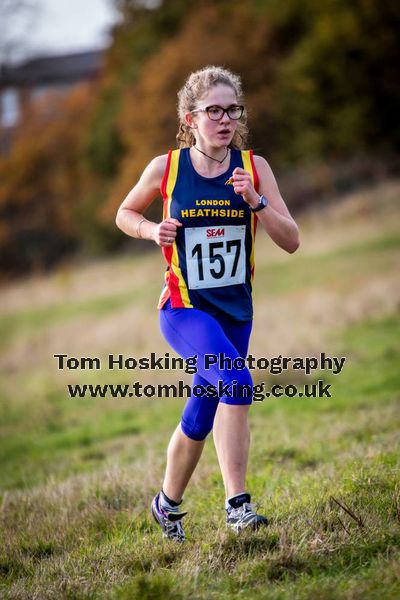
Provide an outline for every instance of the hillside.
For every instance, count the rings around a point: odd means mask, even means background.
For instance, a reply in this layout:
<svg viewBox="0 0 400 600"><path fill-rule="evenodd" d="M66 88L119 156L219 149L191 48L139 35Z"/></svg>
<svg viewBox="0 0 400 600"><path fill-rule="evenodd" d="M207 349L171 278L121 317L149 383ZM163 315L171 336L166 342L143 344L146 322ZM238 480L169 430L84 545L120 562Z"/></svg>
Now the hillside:
<svg viewBox="0 0 400 600"><path fill-rule="evenodd" d="M253 404L251 413L252 445L248 484L261 508L272 519L268 531L235 537L224 528L223 488L211 436L186 495L188 542L183 549L162 541L149 513L149 502L161 483L168 439L178 420L184 403L180 398L69 398L66 383L171 383L192 378L179 371L58 370L53 354L88 357L164 355L169 350L158 329L156 306L164 268L161 254L134 254L90 263L76 262L47 276L33 277L4 288L1 300L0 409L1 505L0 594L5 598L81 598L189 598L342 599L396 599L400 593L398 565L400 556L399 415L398 335L400 298L399 261L399 181L391 181L363 192L347 195L304 213L299 220L301 246L294 255L287 255L258 230L256 247L255 322L249 352L258 357L327 355L347 358L341 374L318 371L307 377L301 371L275 375L260 371L253 372L255 382L304 384L322 379L332 385L332 398L270 398Z"/></svg>

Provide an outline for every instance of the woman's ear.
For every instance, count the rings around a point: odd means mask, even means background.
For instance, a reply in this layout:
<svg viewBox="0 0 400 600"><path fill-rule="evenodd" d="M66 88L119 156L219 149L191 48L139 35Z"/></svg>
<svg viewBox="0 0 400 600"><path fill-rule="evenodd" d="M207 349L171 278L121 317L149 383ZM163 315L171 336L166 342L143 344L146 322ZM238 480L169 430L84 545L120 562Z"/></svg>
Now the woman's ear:
<svg viewBox="0 0 400 600"><path fill-rule="evenodd" d="M194 118L191 112L188 112L184 114L185 124L189 126L190 128L195 129L197 128L197 126L194 120Z"/></svg>

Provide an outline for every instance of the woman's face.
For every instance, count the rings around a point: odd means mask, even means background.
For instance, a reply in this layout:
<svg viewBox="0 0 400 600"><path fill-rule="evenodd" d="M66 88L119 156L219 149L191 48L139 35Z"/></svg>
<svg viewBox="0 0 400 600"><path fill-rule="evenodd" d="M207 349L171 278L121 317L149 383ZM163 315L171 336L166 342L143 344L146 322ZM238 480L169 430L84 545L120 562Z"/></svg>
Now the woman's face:
<svg viewBox="0 0 400 600"><path fill-rule="evenodd" d="M206 112L196 112L194 113L187 113L185 116L188 123L192 128L197 142L202 142L216 148L227 147L231 141L236 130L238 121L230 119L226 112L217 120L211 120ZM233 105L237 105L237 99L233 88L228 85L222 84L217 84L211 88L208 92L197 101L196 105L196 109L214 106L218 106L226 109Z"/></svg>

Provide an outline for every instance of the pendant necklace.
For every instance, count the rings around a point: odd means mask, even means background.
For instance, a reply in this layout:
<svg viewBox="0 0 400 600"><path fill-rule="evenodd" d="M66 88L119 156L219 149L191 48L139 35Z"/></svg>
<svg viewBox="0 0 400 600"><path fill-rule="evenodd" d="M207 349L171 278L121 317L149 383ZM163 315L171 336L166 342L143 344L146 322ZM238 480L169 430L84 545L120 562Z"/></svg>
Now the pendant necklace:
<svg viewBox="0 0 400 600"><path fill-rule="evenodd" d="M210 156L198 148L197 147L196 145L192 146L198 151L207 157L221 164L223 163L228 155L229 151L229 148L227 148L226 154L222 160L217 159L211 156Z"/></svg>

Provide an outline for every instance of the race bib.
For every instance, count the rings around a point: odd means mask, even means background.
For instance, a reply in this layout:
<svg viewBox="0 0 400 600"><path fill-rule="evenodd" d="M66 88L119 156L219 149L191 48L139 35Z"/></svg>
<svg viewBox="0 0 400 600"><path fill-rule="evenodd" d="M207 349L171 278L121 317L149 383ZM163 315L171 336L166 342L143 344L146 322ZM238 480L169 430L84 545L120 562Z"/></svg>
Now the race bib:
<svg viewBox="0 0 400 600"><path fill-rule="evenodd" d="M189 289L198 289L229 286L244 283L246 274L245 251L245 237L246 225L236 226L230 225L217 227L197 227L185 229L186 260Z"/></svg>

